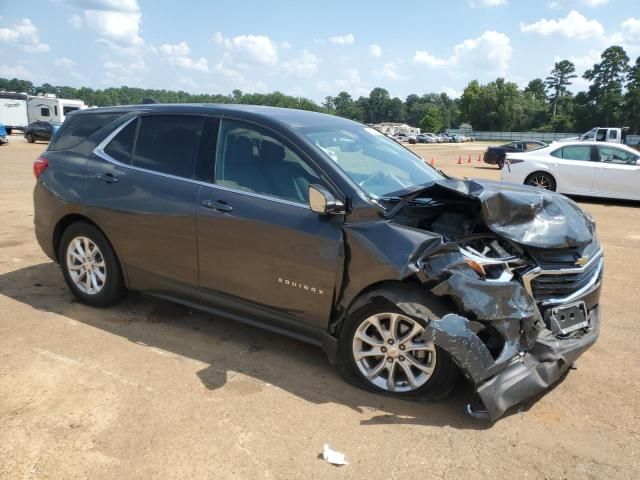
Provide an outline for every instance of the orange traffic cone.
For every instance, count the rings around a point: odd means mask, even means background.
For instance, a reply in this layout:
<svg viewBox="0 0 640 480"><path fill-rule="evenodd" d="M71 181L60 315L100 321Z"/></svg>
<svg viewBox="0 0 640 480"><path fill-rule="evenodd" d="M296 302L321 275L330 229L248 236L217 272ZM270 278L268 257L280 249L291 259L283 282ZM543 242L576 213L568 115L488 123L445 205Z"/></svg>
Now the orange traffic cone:
<svg viewBox="0 0 640 480"><path fill-rule="evenodd" d="M435 162L434 158L432 158L430 164L431 166L435 166Z"/></svg>
<svg viewBox="0 0 640 480"><path fill-rule="evenodd" d="M480 153L478 156L477 162L482 162L481 155Z"/></svg>
<svg viewBox="0 0 640 480"><path fill-rule="evenodd" d="M461 156L460 154L457 164L462 164L462 161Z"/></svg>
<svg viewBox="0 0 640 480"><path fill-rule="evenodd" d="M467 163L471 163L471 154L469 154L468 158Z"/></svg>

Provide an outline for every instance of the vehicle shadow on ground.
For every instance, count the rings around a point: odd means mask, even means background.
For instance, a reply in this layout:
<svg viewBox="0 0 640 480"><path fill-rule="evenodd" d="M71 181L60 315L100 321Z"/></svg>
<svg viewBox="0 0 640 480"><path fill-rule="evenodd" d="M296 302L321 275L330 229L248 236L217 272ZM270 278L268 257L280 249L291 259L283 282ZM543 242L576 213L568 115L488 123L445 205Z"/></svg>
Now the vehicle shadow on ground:
<svg viewBox="0 0 640 480"><path fill-rule="evenodd" d="M110 309L95 309L78 303L66 287L59 266L51 262L31 266L0 275L0 293L8 297L42 311L51 312L125 338L135 343L159 349L208 364L205 368L196 373L200 380L210 390L224 388L232 374L240 373L279 388L293 395L317 404L337 403L369 417L361 421L361 425L392 424L412 424L480 430L490 428L490 423L472 418L466 414L466 405L471 397L470 389L462 381L450 397L440 402L419 402L402 400L364 391L347 384L341 377L337 368L330 365L321 349L303 342L145 295L133 293L124 301Z"/></svg>
<svg viewBox="0 0 640 480"><path fill-rule="evenodd" d="M585 197L576 195L566 195L575 201L585 204L600 205L606 207L629 207L636 208L640 207L640 201L606 198Z"/></svg>

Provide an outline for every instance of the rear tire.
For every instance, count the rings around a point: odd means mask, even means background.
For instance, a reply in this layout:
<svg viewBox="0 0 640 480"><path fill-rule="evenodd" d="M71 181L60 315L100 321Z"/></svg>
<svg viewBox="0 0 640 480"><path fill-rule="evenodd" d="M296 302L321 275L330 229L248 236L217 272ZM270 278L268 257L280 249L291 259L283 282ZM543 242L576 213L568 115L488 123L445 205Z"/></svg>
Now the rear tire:
<svg viewBox="0 0 640 480"><path fill-rule="evenodd" d="M28 142L29 143L33 143L35 142L35 138L34 138L33 134L29 133L27 133L25 137Z"/></svg>
<svg viewBox="0 0 640 480"><path fill-rule="evenodd" d="M438 400L446 397L455 387L459 374L457 367L446 352L438 346L421 340L419 333L409 338L409 333L414 328L419 332L425 328L425 320L410 317L393 304L382 300L375 300L356 311L347 318L343 326L339 340L338 365L343 375L348 382L360 388L374 392L381 393L403 398ZM395 315L398 335L390 335L391 329L386 330L386 336L375 333L384 330L384 325L389 325ZM414 376L410 382L407 370ZM374 348L379 350L379 355L373 353ZM432 311L425 305L422 310ZM375 328L376 322L383 330ZM440 318L434 314L432 318ZM369 341L378 345L373 346ZM389 380L390 374L394 379ZM367 337L368 341L361 340Z"/></svg>
<svg viewBox="0 0 640 480"><path fill-rule="evenodd" d="M101 231L93 225L85 222L77 222L69 226L62 235L59 247L58 256L65 280L72 293L82 302L91 306L103 308L113 305L122 299L126 292L121 268L112 246Z"/></svg>
<svg viewBox="0 0 640 480"><path fill-rule="evenodd" d="M500 170L504 168L506 157L507 156L503 155L497 160L497 165Z"/></svg>
<svg viewBox="0 0 640 480"><path fill-rule="evenodd" d="M540 188L551 191L556 191L557 184L553 176L545 172L534 172L528 176L525 180L524 184L530 186Z"/></svg>

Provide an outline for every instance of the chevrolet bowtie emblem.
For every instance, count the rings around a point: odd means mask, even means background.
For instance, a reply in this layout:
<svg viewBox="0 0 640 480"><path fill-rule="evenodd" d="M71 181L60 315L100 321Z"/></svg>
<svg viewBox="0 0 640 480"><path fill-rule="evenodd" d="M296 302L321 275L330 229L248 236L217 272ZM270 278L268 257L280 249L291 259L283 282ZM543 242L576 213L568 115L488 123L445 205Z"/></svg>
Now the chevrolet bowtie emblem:
<svg viewBox="0 0 640 480"><path fill-rule="evenodd" d="M589 256L582 256L575 261L575 265L579 266L583 267L582 266L586 265L589 259Z"/></svg>

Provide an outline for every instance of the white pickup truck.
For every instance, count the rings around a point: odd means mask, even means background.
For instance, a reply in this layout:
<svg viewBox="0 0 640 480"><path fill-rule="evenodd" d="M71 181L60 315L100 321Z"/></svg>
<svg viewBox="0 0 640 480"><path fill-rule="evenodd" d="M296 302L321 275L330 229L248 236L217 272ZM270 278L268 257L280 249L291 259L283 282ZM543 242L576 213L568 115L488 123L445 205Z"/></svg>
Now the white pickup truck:
<svg viewBox="0 0 640 480"><path fill-rule="evenodd" d="M561 140L561 142L582 140L587 141L594 141L627 144L626 139L629 128L627 127L620 128L606 127L596 127L578 137L565 138Z"/></svg>

